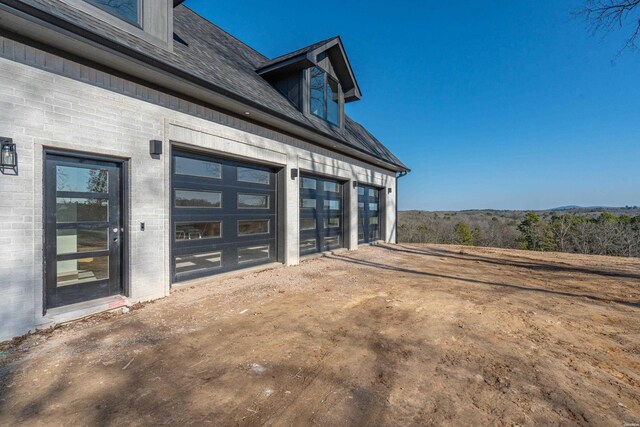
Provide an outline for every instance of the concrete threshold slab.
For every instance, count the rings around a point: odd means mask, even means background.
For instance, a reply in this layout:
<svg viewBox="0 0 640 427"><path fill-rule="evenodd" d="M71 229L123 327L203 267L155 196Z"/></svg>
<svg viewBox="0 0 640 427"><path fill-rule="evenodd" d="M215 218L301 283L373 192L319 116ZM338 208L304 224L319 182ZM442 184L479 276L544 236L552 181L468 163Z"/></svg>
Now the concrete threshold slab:
<svg viewBox="0 0 640 427"><path fill-rule="evenodd" d="M73 304L66 306L48 309L37 329L41 329L77 320L104 312L113 310L129 306L130 302L128 298L121 295L117 295L79 303Z"/></svg>

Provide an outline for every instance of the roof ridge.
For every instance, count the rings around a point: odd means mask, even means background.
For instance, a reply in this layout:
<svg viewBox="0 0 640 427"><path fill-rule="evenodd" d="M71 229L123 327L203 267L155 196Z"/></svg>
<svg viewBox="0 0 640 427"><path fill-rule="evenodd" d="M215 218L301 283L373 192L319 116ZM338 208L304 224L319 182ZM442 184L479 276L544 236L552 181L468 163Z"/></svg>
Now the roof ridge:
<svg viewBox="0 0 640 427"><path fill-rule="evenodd" d="M276 61L281 58L291 55L295 53L301 53L308 50L312 50L312 48L315 48L327 43L336 39L340 39L340 35L337 35L311 44L294 50L290 52L277 56L264 62L269 62Z"/></svg>
<svg viewBox="0 0 640 427"><path fill-rule="evenodd" d="M200 18L204 21L209 25L216 28L222 32L226 35L242 44L255 53L259 55L267 60L269 59L268 57L237 37L225 30L197 12L187 6L183 3L177 7L182 7L186 9Z"/></svg>

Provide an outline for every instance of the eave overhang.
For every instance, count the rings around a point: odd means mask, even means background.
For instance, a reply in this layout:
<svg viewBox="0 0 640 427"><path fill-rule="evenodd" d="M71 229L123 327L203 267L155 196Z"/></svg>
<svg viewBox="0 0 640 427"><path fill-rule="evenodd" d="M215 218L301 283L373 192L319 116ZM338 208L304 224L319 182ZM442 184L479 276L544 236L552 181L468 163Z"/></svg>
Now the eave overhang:
<svg viewBox="0 0 640 427"><path fill-rule="evenodd" d="M406 166L386 161L372 155L363 150L346 144L342 141L311 126L303 124L253 101L245 98L164 62L123 45L43 11L13 0L0 0L0 35L9 37L16 36L83 62L98 65L103 69L128 76L132 80L162 89L168 93L210 106L225 113L307 141L380 167L386 170L396 172L408 170Z"/></svg>

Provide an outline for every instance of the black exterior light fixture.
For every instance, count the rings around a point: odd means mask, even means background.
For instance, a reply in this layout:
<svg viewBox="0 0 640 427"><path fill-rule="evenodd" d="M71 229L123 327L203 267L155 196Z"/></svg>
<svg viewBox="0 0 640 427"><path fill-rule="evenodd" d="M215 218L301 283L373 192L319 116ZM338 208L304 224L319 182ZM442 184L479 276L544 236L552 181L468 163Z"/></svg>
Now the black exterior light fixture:
<svg viewBox="0 0 640 427"><path fill-rule="evenodd" d="M0 143L1 147L0 152L0 170L3 174L7 174L7 170L11 170L16 176L18 172L18 160L17 155L16 146L11 138L6 138L0 137Z"/></svg>
<svg viewBox="0 0 640 427"><path fill-rule="evenodd" d="M162 153L162 141L158 140L151 140L150 143L150 155L161 155Z"/></svg>
<svg viewBox="0 0 640 427"><path fill-rule="evenodd" d="M294 180L297 178L299 174L299 170L294 168L295 169L291 169L291 179Z"/></svg>
<svg viewBox="0 0 640 427"><path fill-rule="evenodd" d="M393 190L394 189L390 187L389 189L388 187L388 194L391 194Z"/></svg>
<svg viewBox="0 0 640 427"><path fill-rule="evenodd" d="M358 183L357 181L353 181L353 188L356 189L358 188Z"/></svg>

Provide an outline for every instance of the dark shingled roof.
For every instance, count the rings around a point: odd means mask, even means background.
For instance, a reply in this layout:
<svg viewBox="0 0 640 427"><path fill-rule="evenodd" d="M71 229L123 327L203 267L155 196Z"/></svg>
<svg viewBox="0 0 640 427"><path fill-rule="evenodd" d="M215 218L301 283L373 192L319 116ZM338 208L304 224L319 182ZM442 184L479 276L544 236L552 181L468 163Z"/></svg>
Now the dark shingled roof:
<svg viewBox="0 0 640 427"><path fill-rule="evenodd" d="M309 46L305 47L284 55L280 56L261 64L259 68L266 68L272 65L300 55L308 53L334 40L338 38L338 35L330 38L313 44Z"/></svg>
<svg viewBox="0 0 640 427"><path fill-rule="evenodd" d="M273 61L232 36L184 5L177 6L174 10L174 48L171 52L140 39L62 2L53 0L23 0L14 3L34 7L51 15L107 38L138 52L178 69L270 111L308 128L313 128L321 135L328 136L341 142L346 145L369 154L402 169L409 169L361 125L345 115L345 128L344 133L319 119L307 117L255 71ZM329 39L286 55L291 57L313 49L333 39ZM284 56L272 60L282 61Z"/></svg>

